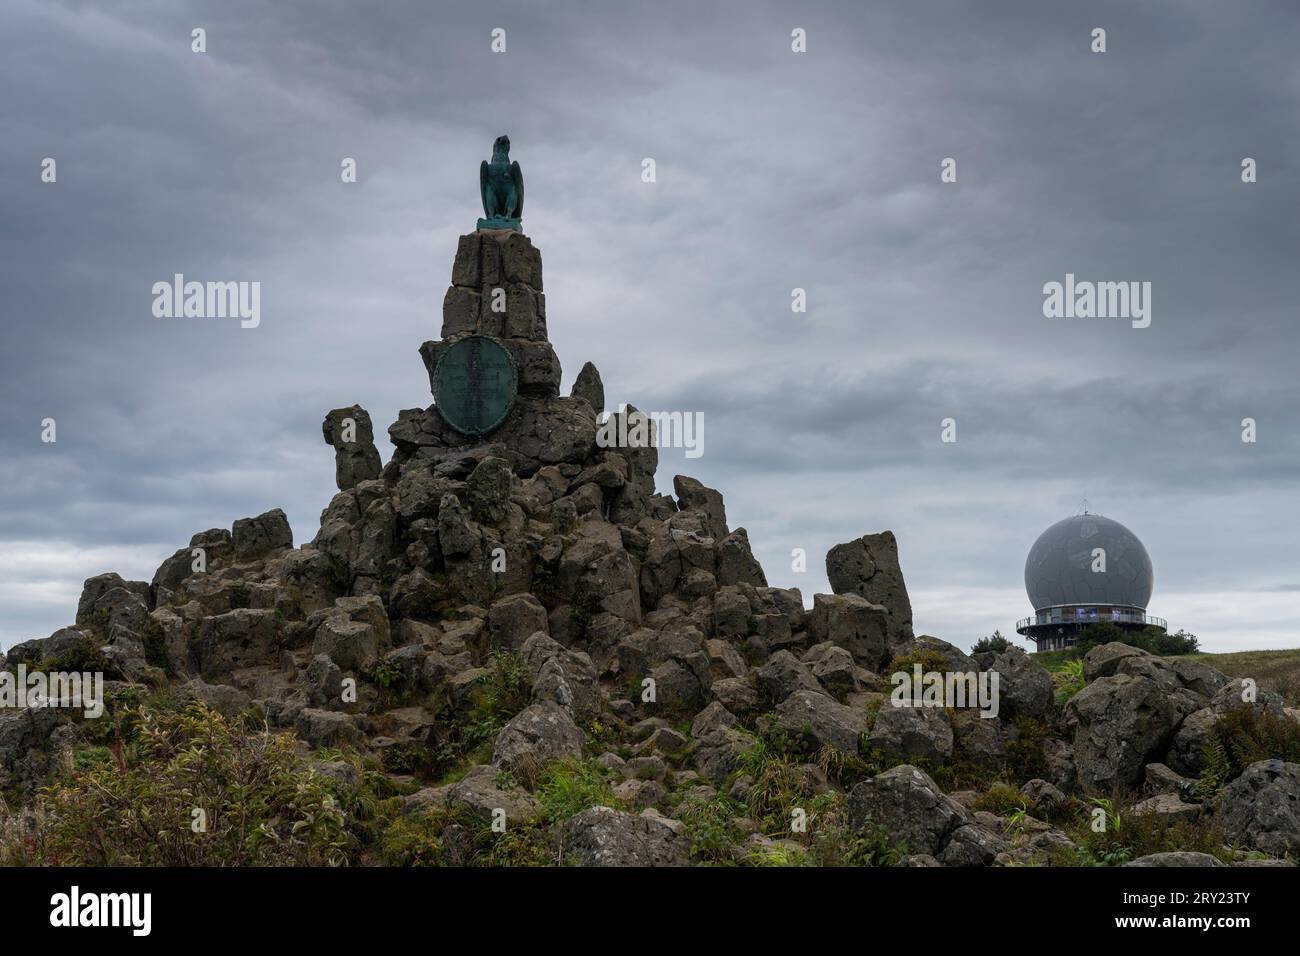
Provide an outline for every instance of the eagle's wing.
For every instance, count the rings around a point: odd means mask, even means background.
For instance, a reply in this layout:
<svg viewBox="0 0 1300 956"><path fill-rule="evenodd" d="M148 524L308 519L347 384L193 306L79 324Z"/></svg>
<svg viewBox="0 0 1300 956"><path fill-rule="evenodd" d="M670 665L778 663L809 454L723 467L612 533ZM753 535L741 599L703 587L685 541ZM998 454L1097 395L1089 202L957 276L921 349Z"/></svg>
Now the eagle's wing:
<svg viewBox="0 0 1300 956"><path fill-rule="evenodd" d="M483 206L485 218L490 218L492 213L488 206L487 189L489 177L489 163L485 160L481 162L480 171L480 185L481 199Z"/></svg>
<svg viewBox="0 0 1300 956"><path fill-rule="evenodd" d="M515 208L509 216L516 219L522 218L522 212L524 200L524 186L522 172L519 163L515 160L511 165L511 175L516 188L517 198Z"/></svg>

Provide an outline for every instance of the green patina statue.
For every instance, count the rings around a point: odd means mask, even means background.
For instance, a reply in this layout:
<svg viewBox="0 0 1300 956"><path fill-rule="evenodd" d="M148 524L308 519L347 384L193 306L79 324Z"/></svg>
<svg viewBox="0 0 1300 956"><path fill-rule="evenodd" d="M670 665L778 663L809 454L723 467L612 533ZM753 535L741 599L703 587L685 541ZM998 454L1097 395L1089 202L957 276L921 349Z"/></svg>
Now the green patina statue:
<svg viewBox="0 0 1300 956"><path fill-rule="evenodd" d="M502 135L495 140L491 162L483 161L480 168L480 185L482 202L486 218L478 220L477 229L505 229L520 231L524 192L522 173L518 162L509 160L510 142L508 136Z"/></svg>

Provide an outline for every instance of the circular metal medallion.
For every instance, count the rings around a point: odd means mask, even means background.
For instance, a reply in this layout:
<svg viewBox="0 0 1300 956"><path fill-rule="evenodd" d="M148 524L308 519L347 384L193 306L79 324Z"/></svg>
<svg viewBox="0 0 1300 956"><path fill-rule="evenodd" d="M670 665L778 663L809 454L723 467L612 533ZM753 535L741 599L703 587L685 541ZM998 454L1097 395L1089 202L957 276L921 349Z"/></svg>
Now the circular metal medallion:
<svg viewBox="0 0 1300 956"><path fill-rule="evenodd" d="M444 350L436 364L432 381L435 404L443 418L456 430L470 437L480 437L501 425L512 406L517 392L517 371L511 354L500 342L488 336L472 335L457 340Z"/></svg>

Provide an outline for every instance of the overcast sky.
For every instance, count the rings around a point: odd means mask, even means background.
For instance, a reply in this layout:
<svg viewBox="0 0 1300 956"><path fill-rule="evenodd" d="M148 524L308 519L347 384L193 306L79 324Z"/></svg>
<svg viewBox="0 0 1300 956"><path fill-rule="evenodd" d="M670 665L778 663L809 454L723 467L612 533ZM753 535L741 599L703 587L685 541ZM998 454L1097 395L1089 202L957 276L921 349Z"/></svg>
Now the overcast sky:
<svg viewBox="0 0 1300 956"><path fill-rule="evenodd" d="M0 647L71 624L83 578L109 569L143 580L194 532L282 506L300 543L312 539L333 489L333 451L320 440L323 412L356 402L371 410L384 459L397 410L431 403L417 346L436 335L457 238L480 216L476 166L505 131L528 184L524 228L543 252L550 332L569 384L586 359L602 371L609 404L705 413L704 457L661 452L660 490L680 471L724 491L731 526L745 526L772 584L825 592L824 553L832 544L885 528L895 531L919 629L963 646L1029 613L1022 563L1038 533L1083 505L1124 523L1147 544L1156 573L1150 612L1199 635L1207 650L1300 646L1299 225L1300 9L1292 1L683 3L176 2L96 3L5 0L0 26ZM261 282L261 324L153 317L151 286L173 277ZM1151 322L1043 317L1043 284L1078 279L1152 282ZM340 183L342 158L356 158L359 182ZM1241 183L1242 158L1258 161L1258 183ZM957 159L957 183L939 182L943 158ZM1258 420L1258 442L1241 442L1242 418ZM207 29L207 53L190 52L193 28ZM57 183L41 183L43 158L57 160ZM957 442L940 442L942 419L956 419ZM807 313L791 312L792 289L806 289ZM1093 27L1106 29L1106 53L1091 53ZM807 30L807 53L791 52L793 29ZM793 548L808 551L807 573L791 570ZM506 53L491 52L492 29L506 30ZM40 441L44 418L57 421L57 442ZM644 158L656 160L657 182L641 181Z"/></svg>

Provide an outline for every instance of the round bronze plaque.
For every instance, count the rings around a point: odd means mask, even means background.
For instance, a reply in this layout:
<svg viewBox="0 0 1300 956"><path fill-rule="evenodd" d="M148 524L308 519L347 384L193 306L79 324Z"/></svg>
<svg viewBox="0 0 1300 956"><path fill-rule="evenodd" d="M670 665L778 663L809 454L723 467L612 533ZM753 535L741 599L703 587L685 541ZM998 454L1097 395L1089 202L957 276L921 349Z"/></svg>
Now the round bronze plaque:
<svg viewBox="0 0 1300 956"><path fill-rule="evenodd" d="M481 437L501 424L512 407L517 391L517 373L511 353L497 340L487 336L471 335L458 340L446 348L436 363L432 382L435 404L443 418L458 431L470 437Z"/></svg>

